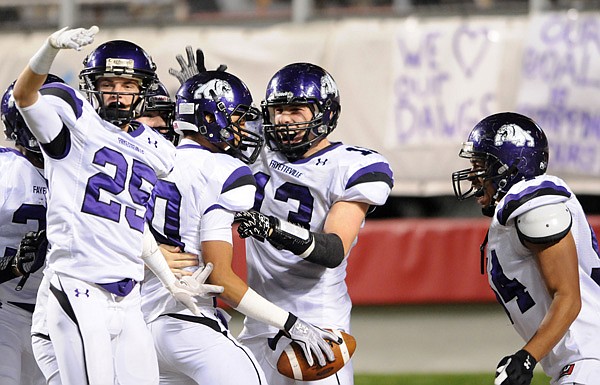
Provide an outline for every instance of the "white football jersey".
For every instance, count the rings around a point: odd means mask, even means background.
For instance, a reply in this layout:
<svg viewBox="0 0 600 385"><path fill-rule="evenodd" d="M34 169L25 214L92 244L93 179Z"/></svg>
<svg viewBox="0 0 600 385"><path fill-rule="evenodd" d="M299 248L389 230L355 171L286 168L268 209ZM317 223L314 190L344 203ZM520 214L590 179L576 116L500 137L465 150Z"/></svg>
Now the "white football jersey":
<svg viewBox="0 0 600 385"><path fill-rule="evenodd" d="M22 239L28 231L38 231L46 227L46 201L47 183L40 171L35 167L18 151L14 149L0 147L0 239L2 266L15 254ZM14 290L22 277L17 277L0 285L0 302L15 302L31 304L35 303L36 294L42 277L42 268L36 272L30 275L21 291Z"/></svg>
<svg viewBox="0 0 600 385"><path fill-rule="evenodd" d="M143 280L144 268L141 253L146 206L157 178L165 176L172 168L174 152L174 147L158 133L142 124L129 133L101 119L90 103L72 88L64 84L53 83L40 90L43 96L59 115L69 133L66 152L57 157L45 156L45 174L49 182L47 222L48 238L52 248L48 256L48 264L53 270L88 282L103 283L115 282L127 278L139 281Z"/></svg>
<svg viewBox="0 0 600 385"><path fill-rule="evenodd" d="M251 165L257 184L257 191L254 209L266 215L272 215L287 221L305 226L314 232L321 232L326 218L333 204L339 201L363 202L375 206L384 204L393 186L393 175L387 160L376 151L335 142L326 148L305 159L289 162L282 153L265 149L255 164ZM267 241L261 242L253 238L246 238L246 244L249 286L269 300L306 321L322 327L350 330L350 320L351 302L345 281L348 255L338 267L330 268L306 261L286 250L278 250ZM247 317L240 339L258 335L272 335L278 331L274 328Z"/></svg>
<svg viewBox="0 0 600 385"><path fill-rule="evenodd" d="M221 221L215 226L208 213L219 210L221 215L229 215L232 222L235 212L249 210L252 206L256 190L253 176L248 166L235 158L223 153L214 153L194 142L184 138L177 147L175 168L165 180L159 180L153 193L147 216L153 233L158 242L179 246L186 252L199 255L200 265L203 266L201 241L217 240L232 243L231 222L226 225ZM146 278L142 287L142 307L147 323L162 314L180 312L190 314L186 307L176 302L152 272L146 269ZM198 299L200 306L214 308L214 301L210 299Z"/></svg>
<svg viewBox="0 0 600 385"><path fill-rule="evenodd" d="M505 308L516 330L525 341L531 339L547 312L552 300L545 286L540 270L532 252L527 249L520 241L516 229L515 221L518 216L534 208L549 204L564 202L572 214L572 224L571 231L575 240L578 256L582 308L577 318L572 324L565 335L546 357L540 362L546 373L556 379L564 366L584 358L600 360L600 257L597 240L586 218L580 203L564 181L554 176L542 175L533 179L516 183L498 204L489 229L489 240L487 248L487 266L489 282L499 301Z"/></svg>

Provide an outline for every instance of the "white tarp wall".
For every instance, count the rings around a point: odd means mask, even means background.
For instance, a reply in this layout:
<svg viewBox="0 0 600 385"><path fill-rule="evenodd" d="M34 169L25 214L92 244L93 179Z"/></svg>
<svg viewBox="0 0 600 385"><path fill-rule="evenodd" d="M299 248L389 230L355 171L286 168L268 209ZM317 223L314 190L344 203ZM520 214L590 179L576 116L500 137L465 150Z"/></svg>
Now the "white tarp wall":
<svg viewBox="0 0 600 385"><path fill-rule="evenodd" d="M184 52L185 45L203 48L209 69L224 63L250 87L257 103L263 98L266 84L273 73L286 64L297 61L306 61L321 65L330 71L341 89L342 113L339 125L332 135L332 139L377 150L389 159L396 176L394 195L452 195L451 172L469 165L457 156L461 144L474 124L491 113L510 110L531 114L546 129L551 145L550 172L565 178L578 193L600 194L600 55L600 14L574 14L560 13L524 17L363 19L253 28L211 26L134 29L101 29L95 43L116 39L130 40L145 48L156 61L160 78L174 94L179 82L167 73L169 67L179 68L174 55ZM5 33L0 35L0 51L5 54L0 63L0 87L4 88L14 79L50 31L31 33ZM91 49L87 48L80 52L62 52L53 65L53 72L74 86L84 57Z"/></svg>

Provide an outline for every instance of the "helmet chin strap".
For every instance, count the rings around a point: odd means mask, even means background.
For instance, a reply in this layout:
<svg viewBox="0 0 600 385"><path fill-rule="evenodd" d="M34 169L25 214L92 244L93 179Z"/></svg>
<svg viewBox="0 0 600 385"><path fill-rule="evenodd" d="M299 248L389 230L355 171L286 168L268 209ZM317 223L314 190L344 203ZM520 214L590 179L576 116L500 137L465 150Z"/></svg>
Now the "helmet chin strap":
<svg viewBox="0 0 600 385"><path fill-rule="evenodd" d="M491 203L486 206L481 209L483 215L489 217L493 217L495 211L496 203L497 202L493 201Z"/></svg>
<svg viewBox="0 0 600 385"><path fill-rule="evenodd" d="M518 168L517 166L522 159L518 158L511 164L513 165L509 166L503 165L498 171L501 173L497 176L498 182L494 184L496 185L496 197L499 193L504 195L507 191L504 190L506 186L507 186L509 182L509 178L514 175L518 174Z"/></svg>
<svg viewBox="0 0 600 385"><path fill-rule="evenodd" d="M505 193L501 192L499 187L502 186L502 187L506 185L507 181L506 179L502 179L497 185L496 190L493 196L492 196L488 205L482 208L482 215L489 217L493 217L497 203ZM481 191L481 196L483 196L483 188L476 193L477 195Z"/></svg>
<svg viewBox="0 0 600 385"><path fill-rule="evenodd" d="M512 174L517 172L517 165L520 160L518 159L509 167L503 165L499 170L501 174L491 179L492 183L495 188L495 193L491 198L489 204L482 208L482 215L489 217L493 217L497 202L507 193L503 190L508 183L508 179ZM473 194L476 197L482 197L484 194L484 189L482 185L482 188Z"/></svg>
<svg viewBox="0 0 600 385"><path fill-rule="evenodd" d="M104 117L104 119L118 126L128 123L132 119L130 111L113 108L108 108L106 109L100 109L100 115Z"/></svg>
<svg viewBox="0 0 600 385"><path fill-rule="evenodd" d="M490 203L482 208L482 215L489 217L493 217L495 210L497 200L498 201L500 194L498 187L498 185L506 185L506 179L502 179L500 182L496 183L492 180L492 184L493 184L495 188L495 192L490 199ZM484 196L486 190L485 183L481 184L483 185L472 195L476 198L479 198Z"/></svg>

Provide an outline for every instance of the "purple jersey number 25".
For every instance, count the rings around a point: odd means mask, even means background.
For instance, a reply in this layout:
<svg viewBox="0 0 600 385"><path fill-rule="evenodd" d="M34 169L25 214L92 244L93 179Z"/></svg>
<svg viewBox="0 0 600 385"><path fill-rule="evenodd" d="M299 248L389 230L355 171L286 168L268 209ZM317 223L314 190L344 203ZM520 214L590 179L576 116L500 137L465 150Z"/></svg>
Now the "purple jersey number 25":
<svg viewBox="0 0 600 385"><path fill-rule="evenodd" d="M114 177L105 173L99 172L89 178L86 188L82 208L82 212L108 219L116 222L120 221L122 204L114 200L107 203L100 201L100 191L105 191L115 197L125 191L126 187L133 202L145 207L151 194L141 189L144 180L153 186L157 183L157 177L154 171L147 165L134 159L132 167L132 174L128 186L126 185L127 175L129 168L126 158L120 153L105 146L95 153L93 163L105 167L110 164L116 168ZM135 207L125 206L125 217L129 226L133 229L143 232L145 215L137 216Z"/></svg>

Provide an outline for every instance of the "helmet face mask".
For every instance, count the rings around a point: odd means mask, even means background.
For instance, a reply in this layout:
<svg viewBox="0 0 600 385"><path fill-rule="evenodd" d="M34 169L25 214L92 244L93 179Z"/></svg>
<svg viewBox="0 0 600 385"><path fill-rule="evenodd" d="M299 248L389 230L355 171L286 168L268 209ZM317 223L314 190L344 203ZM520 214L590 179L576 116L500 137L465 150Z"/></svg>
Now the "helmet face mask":
<svg viewBox="0 0 600 385"><path fill-rule="evenodd" d="M177 94L174 127L176 132L191 131L198 132L208 141L225 152L249 164L256 160L262 148L263 140L259 133L252 129L250 122L255 122L259 119L260 113L252 104L252 99L249 89L240 79L231 74L220 71L206 71L187 80L180 88Z"/></svg>
<svg viewBox="0 0 600 385"><path fill-rule="evenodd" d="M475 126L469 135L468 141L464 143L458 156L471 160L473 167L457 171L452 174L453 185L455 194L460 201L473 196L482 196L484 181L490 181L496 192L495 199L504 196L513 185L522 180L531 179L546 172L548 164L549 155L547 138L542 130L532 119L519 114L506 112L492 115L484 119ZM465 187L465 182L470 184L470 187Z"/></svg>
<svg viewBox="0 0 600 385"><path fill-rule="evenodd" d="M175 102L173 102L165 86L162 83L158 82L151 86L146 95L143 116L153 117L158 116L164 121L165 125L163 126L151 127L175 145L177 145L179 141L179 135L173 130L173 125L175 106Z"/></svg>
<svg viewBox="0 0 600 385"><path fill-rule="evenodd" d="M113 40L100 45L84 59L84 69L79 73L80 83L80 90L87 94L89 100L96 108L102 118L118 126L122 126L140 115L143 110L146 92L157 81L156 66L149 55L140 47L133 43L121 40ZM137 90L129 89L122 91L111 90L110 83L119 81L133 83L132 79L137 85Z"/></svg>
<svg viewBox="0 0 600 385"><path fill-rule="evenodd" d="M142 94L139 86L132 86L131 81L125 78L99 78L96 82L96 91L90 92L95 95L98 107L97 110L102 118L116 125L120 126L141 115L140 111L143 107L142 98ZM120 86L120 88L127 88L127 91L112 91L116 86L113 84L130 84L126 87Z"/></svg>
<svg viewBox="0 0 600 385"><path fill-rule="evenodd" d="M335 82L329 73L320 67L309 63L294 63L284 67L273 76L268 84L265 99L261 104L263 113L263 125L267 144L271 150L283 152L290 160L299 159L316 143L331 133L335 129L341 111L339 91ZM277 111L284 107L308 106L312 112L312 118L299 122L282 122L277 120Z"/></svg>
<svg viewBox="0 0 600 385"><path fill-rule="evenodd" d="M487 157L484 155L477 155L464 151L464 147L469 147L472 143L465 142L459 156L463 158L468 158L471 162L471 167L459 170L453 173L452 177L455 196L460 200L464 200L474 196L482 194L484 186L484 182L489 179L489 174L487 164Z"/></svg>

